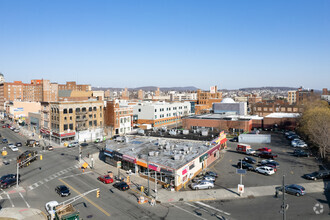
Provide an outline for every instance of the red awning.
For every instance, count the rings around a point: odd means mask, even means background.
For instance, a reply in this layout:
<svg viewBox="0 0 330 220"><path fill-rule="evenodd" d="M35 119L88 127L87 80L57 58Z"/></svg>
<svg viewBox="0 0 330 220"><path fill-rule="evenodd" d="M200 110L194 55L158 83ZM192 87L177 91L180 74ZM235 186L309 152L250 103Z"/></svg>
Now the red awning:
<svg viewBox="0 0 330 220"><path fill-rule="evenodd" d="M221 140L220 143L221 144L225 143L227 140L227 138L225 138Z"/></svg>

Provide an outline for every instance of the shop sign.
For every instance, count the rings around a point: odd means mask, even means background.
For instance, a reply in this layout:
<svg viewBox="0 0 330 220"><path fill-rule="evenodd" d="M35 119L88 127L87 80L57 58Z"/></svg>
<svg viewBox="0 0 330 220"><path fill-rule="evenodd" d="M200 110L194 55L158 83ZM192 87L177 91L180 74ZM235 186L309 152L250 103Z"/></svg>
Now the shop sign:
<svg viewBox="0 0 330 220"><path fill-rule="evenodd" d="M135 163L134 164L136 163L136 159L132 157L127 155L123 155L122 159L131 163Z"/></svg>
<svg viewBox="0 0 330 220"><path fill-rule="evenodd" d="M151 164L149 164L149 169L151 169L155 171L158 171L159 173L160 169L157 165Z"/></svg>
<svg viewBox="0 0 330 220"><path fill-rule="evenodd" d="M184 168L182 172L182 175L184 175L188 172L189 168L189 166L188 166L184 167Z"/></svg>
<svg viewBox="0 0 330 220"><path fill-rule="evenodd" d="M136 164L141 166L147 168L147 164L143 162L139 161L136 161Z"/></svg>
<svg viewBox="0 0 330 220"><path fill-rule="evenodd" d="M121 159L123 158L123 154L120 153L116 151L113 151L113 156L118 158Z"/></svg>
<svg viewBox="0 0 330 220"><path fill-rule="evenodd" d="M199 158L200 162L202 162L208 158L208 153L206 153Z"/></svg>
<svg viewBox="0 0 330 220"><path fill-rule="evenodd" d="M164 168L160 168L160 172L163 173L172 175L173 174L173 170Z"/></svg>

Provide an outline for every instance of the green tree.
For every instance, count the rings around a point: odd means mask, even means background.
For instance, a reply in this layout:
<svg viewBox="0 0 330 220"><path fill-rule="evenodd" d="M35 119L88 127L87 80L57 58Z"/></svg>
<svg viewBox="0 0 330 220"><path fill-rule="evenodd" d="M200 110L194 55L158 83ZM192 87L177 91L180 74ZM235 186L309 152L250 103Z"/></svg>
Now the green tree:
<svg viewBox="0 0 330 220"><path fill-rule="evenodd" d="M306 105L301 117L299 121L299 131L308 137L308 139L312 141L318 148L320 155L322 159L326 159L330 152L330 109L328 103L323 101L316 101Z"/></svg>

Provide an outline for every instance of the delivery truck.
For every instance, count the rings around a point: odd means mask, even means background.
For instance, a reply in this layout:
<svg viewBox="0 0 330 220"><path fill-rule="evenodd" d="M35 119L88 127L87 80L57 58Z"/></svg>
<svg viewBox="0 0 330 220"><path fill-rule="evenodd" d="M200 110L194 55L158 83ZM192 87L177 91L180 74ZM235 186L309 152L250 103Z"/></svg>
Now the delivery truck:
<svg viewBox="0 0 330 220"><path fill-rule="evenodd" d="M255 154L256 152L256 151L252 149L250 145L246 144L238 144L236 150L237 152L246 154L251 155Z"/></svg>

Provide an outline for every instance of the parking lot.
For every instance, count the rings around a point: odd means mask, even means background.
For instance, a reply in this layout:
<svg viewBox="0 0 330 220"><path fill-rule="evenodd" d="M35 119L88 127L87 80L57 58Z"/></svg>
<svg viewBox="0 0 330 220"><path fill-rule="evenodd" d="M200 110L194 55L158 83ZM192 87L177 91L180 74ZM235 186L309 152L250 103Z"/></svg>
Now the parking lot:
<svg viewBox="0 0 330 220"><path fill-rule="evenodd" d="M316 157L296 157L291 154L295 148L290 146L290 141L286 139L284 134L271 132L271 144L250 144L253 149L255 150L262 147L267 147L272 149L272 153L279 155L275 160L280 164L280 166L274 175L268 176L252 171L248 171L243 177L243 184L247 187L259 186L276 185L281 185L282 183L283 175L285 175L285 184L298 184L312 181L301 178L305 174L320 170L319 164L315 158ZM248 155L236 152L237 142L233 142L227 141L228 148L223 153L223 157L210 166L208 170L217 172L219 176L215 183L215 188L236 188L240 181L240 175L236 173L237 165L238 161ZM251 156L259 162L264 159L255 156Z"/></svg>

